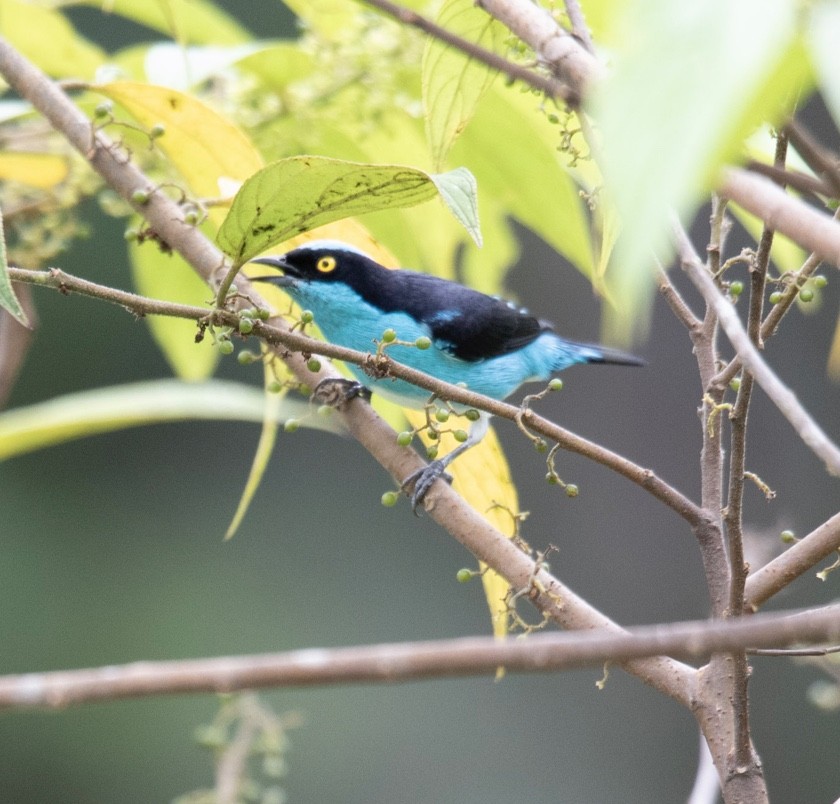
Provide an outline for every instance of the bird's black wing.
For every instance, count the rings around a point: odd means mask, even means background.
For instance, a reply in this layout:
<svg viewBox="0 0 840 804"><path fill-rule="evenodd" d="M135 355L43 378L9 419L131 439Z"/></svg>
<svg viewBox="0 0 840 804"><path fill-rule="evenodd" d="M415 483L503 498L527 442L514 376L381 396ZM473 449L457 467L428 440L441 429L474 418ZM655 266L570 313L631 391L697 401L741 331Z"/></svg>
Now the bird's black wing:
<svg viewBox="0 0 840 804"><path fill-rule="evenodd" d="M536 339L541 333L550 330L549 326L505 301L489 296L456 283L413 271L386 271L385 281L378 283L380 292L374 302L382 309L388 311L402 310L429 327L436 345L463 360L475 361L515 351Z"/></svg>

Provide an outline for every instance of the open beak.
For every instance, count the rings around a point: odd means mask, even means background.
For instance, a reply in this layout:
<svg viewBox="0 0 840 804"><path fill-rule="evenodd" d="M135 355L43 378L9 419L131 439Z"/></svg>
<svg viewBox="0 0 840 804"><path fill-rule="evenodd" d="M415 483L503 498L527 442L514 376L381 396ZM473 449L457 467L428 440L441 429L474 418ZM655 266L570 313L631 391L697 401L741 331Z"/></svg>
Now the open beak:
<svg viewBox="0 0 840 804"><path fill-rule="evenodd" d="M295 278L285 273L290 269L284 257L263 257L254 259L249 262L270 266L283 271L283 274L277 274L261 276L248 276L250 282L266 282L281 287L287 287L295 284Z"/></svg>

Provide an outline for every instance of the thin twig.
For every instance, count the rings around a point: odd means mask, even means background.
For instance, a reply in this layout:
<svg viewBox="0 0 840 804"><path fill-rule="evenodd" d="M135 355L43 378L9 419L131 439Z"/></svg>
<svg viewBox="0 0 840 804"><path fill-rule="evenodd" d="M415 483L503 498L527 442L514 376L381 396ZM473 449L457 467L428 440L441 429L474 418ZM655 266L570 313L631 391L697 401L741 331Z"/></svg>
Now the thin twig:
<svg viewBox="0 0 840 804"><path fill-rule="evenodd" d="M572 33L581 43L590 54L595 54L595 50L588 26L578 0L564 0L567 15L571 25Z"/></svg>
<svg viewBox="0 0 840 804"><path fill-rule="evenodd" d="M691 280L719 317L722 326L745 367L754 375L756 381L779 410L789 422L802 440L824 463L831 475L840 476L840 450L807 412L791 391L775 375L752 344L731 304L723 297L700 262L689 241L680 228L675 228L675 235L682 265Z"/></svg>
<svg viewBox="0 0 840 804"><path fill-rule="evenodd" d="M492 637L474 637L422 642L383 644L358 647L307 649L282 653L157 662L137 662L121 666L0 676L0 709L38 707L61 708L88 702L195 692L230 692L247 689L320 686L330 684L401 682L423 679L477 675L493 676L501 665L511 672L547 672L625 662L643 657L670 655L698 659L717 652L837 641L840 636L840 605L820 609L759 615L724 622L704 620L634 628L618 635L611 629L564 633L537 633L524 640L500 641Z"/></svg>

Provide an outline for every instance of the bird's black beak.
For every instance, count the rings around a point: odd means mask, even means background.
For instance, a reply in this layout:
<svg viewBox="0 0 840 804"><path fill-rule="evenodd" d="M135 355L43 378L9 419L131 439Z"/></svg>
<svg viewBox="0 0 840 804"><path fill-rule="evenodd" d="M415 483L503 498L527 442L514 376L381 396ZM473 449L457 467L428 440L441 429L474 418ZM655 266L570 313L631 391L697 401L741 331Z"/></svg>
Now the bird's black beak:
<svg viewBox="0 0 840 804"><path fill-rule="evenodd" d="M286 287L295 284L294 269L288 264L283 256L277 257L263 257L254 259L249 262L270 266L283 271L283 275L252 276L248 277L249 281L270 283L280 287Z"/></svg>

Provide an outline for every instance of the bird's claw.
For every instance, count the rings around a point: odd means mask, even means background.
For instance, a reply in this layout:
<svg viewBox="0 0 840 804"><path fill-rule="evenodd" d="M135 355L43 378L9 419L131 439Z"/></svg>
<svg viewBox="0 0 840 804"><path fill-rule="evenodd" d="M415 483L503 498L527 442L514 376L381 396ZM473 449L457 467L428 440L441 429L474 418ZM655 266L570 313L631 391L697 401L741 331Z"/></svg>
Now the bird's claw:
<svg viewBox="0 0 840 804"><path fill-rule="evenodd" d="M417 509L434 483L440 478L450 484L454 478L445 471L447 464L441 460L434 460L424 467L412 473L402 482L401 487L404 491L409 487L414 486L410 496L410 500L413 512L418 515Z"/></svg>
<svg viewBox="0 0 840 804"><path fill-rule="evenodd" d="M316 403L339 409L353 399L358 398L369 400L372 392L365 386L357 381L343 378L327 378L320 381L313 391L311 399Z"/></svg>

